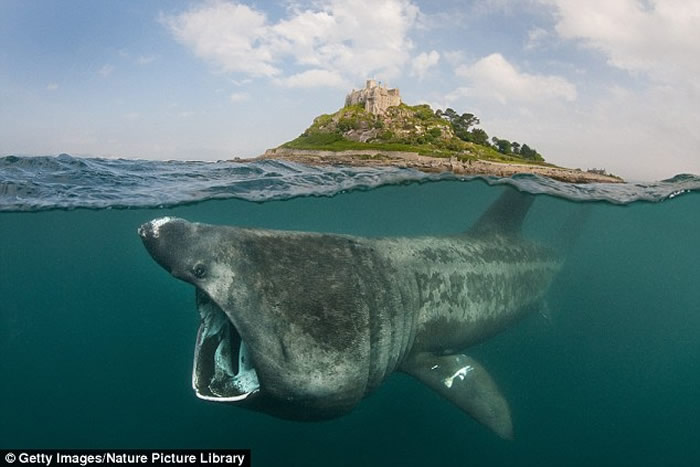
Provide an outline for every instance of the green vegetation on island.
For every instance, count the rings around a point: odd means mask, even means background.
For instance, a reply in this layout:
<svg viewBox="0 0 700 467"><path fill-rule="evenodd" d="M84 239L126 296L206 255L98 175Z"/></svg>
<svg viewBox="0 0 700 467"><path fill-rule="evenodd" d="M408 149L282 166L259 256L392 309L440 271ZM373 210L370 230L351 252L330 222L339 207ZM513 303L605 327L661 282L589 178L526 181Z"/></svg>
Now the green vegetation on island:
<svg viewBox="0 0 700 467"><path fill-rule="evenodd" d="M297 138L282 145L282 148L305 150L320 150L333 151L364 150L413 152L434 157L454 157L463 161L479 159L502 162L512 162L544 165L544 158L534 149L525 144L494 137L490 139L486 131L478 127L479 119L471 113L459 114L450 108L435 111L427 104L411 106L403 104L387 108L383 114L376 114L366 111L363 105L349 105L332 114L324 114L314 119L313 124Z"/></svg>

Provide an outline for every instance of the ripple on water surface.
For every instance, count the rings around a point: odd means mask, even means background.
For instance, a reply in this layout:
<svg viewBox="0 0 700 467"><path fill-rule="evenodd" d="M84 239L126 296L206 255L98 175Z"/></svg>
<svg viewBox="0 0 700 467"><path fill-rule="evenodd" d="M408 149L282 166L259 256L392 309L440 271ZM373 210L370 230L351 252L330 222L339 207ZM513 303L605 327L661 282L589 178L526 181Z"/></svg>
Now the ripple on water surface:
<svg viewBox="0 0 700 467"><path fill-rule="evenodd" d="M700 176L684 174L660 182L582 185L566 183L535 175L519 175L511 178L460 176L449 173L429 174L411 169L363 167L314 167L279 161L224 161L214 162L192 161L162 161L123 159L82 158L62 154L58 156L27 157L21 156L0 156L0 211L11 212L85 208L92 209L166 207L215 199L236 198L259 202L306 196L331 196L343 191L366 190L385 185L453 180L481 180L489 184L510 184L525 192L548 195L578 201L603 201L616 204L627 204L639 201L660 202L687 193L700 190Z"/></svg>

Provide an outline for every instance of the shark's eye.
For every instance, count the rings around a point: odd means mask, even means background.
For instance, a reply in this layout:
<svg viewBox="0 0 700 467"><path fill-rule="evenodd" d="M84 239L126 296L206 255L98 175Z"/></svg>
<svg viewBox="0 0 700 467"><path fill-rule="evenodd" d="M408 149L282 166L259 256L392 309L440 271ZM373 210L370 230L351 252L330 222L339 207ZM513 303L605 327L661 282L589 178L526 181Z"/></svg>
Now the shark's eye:
<svg viewBox="0 0 700 467"><path fill-rule="evenodd" d="M195 265L193 269L193 274L196 278L201 279L205 277L207 272L206 266L200 263L196 265Z"/></svg>

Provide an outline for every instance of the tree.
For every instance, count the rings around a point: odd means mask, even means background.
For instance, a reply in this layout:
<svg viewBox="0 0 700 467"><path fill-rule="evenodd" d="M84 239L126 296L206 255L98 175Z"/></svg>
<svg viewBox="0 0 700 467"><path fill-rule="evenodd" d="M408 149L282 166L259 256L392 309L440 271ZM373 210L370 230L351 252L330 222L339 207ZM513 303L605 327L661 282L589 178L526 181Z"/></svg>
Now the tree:
<svg viewBox="0 0 700 467"><path fill-rule="evenodd" d="M520 156L525 159L536 161L544 161L544 159L535 149L531 148L526 144L523 144L520 150Z"/></svg>
<svg viewBox="0 0 700 467"><path fill-rule="evenodd" d="M497 144L499 152L503 153L504 154L510 154L512 151L512 146L510 141L503 139L499 139L498 144Z"/></svg>
<svg viewBox="0 0 700 467"><path fill-rule="evenodd" d="M477 125L481 122L480 121L476 116L470 113L463 113L459 118L460 125L463 125L465 129L469 129L469 128Z"/></svg>
<svg viewBox="0 0 700 467"><path fill-rule="evenodd" d="M450 120L454 127L456 132L460 132L464 134L468 133L471 127L480 123L479 119L470 113L465 113L460 116L453 111L451 112L455 115Z"/></svg>
<svg viewBox="0 0 700 467"><path fill-rule="evenodd" d="M470 133L471 142L484 146L489 146L489 138L487 133L483 129L477 128L473 128Z"/></svg>
<svg viewBox="0 0 700 467"><path fill-rule="evenodd" d="M512 153L512 146L510 141L493 136L492 140L495 147L496 146L497 150L503 154L508 154Z"/></svg>
<svg viewBox="0 0 700 467"><path fill-rule="evenodd" d="M435 114L439 117L449 121L452 125L456 136L464 141L471 142L478 144L484 144L484 138L488 142L488 137L481 133L483 129L476 133L472 127L479 124L480 120L473 114L469 113L464 113L460 116L453 108L448 108L443 111L438 109Z"/></svg>
<svg viewBox="0 0 700 467"><path fill-rule="evenodd" d="M445 108L447 109L443 112L442 110L438 109L436 112L436 116L437 116L451 122L458 117L458 114L451 108Z"/></svg>
<svg viewBox="0 0 700 467"><path fill-rule="evenodd" d="M439 109L435 111L436 116L450 122L454 130L455 135L461 140L485 146L490 146L488 134L481 128L475 126L480 124L480 120L473 113L464 113L460 115L453 109L448 107L444 111ZM537 151L524 144L495 137L491 138L495 148L501 153L511 155L517 155L528 160L539 161L545 160Z"/></svg>

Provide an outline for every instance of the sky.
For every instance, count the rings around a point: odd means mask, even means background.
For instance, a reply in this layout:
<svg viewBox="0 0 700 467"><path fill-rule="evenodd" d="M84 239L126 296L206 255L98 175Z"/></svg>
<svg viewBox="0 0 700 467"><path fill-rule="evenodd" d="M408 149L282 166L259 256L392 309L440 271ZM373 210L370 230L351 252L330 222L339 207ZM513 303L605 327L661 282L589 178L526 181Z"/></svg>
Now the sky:
<svg viewBox="0 0 700 467"><path fill-rule="evenodd" d="M660 180L681 173L700 173L700 0L438 0L284 0L268 1L196 0L104 1L82 0L0 0L0 155L51 155L66 153L82 156L213 160L255 156L299 135L317 115L338 111L351 88L360 88L369 77L399 89L404 102L476 114L487 134L534 146L551 163L576 168L602 168L631 180Z"/></svg>

